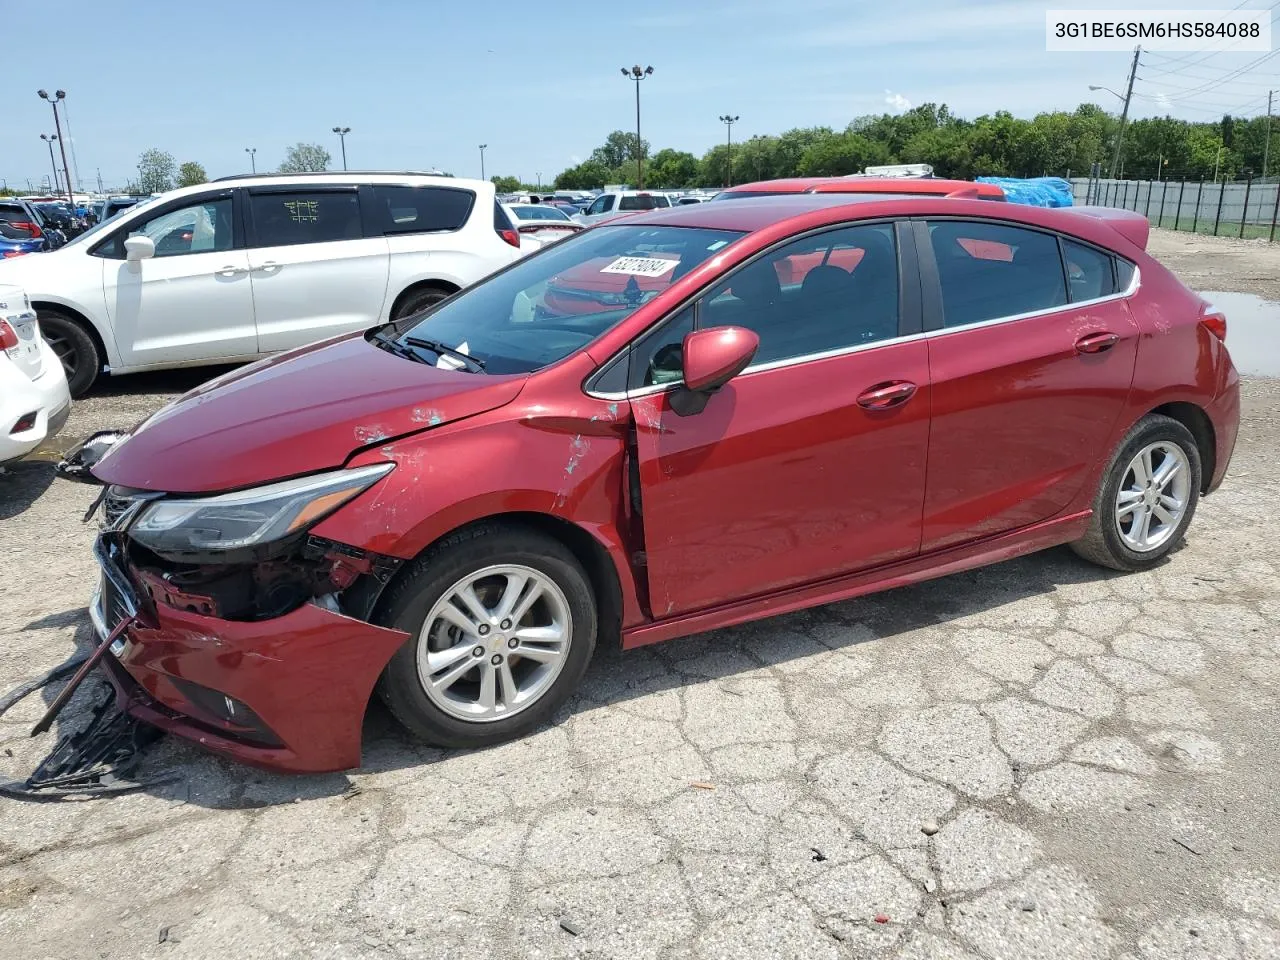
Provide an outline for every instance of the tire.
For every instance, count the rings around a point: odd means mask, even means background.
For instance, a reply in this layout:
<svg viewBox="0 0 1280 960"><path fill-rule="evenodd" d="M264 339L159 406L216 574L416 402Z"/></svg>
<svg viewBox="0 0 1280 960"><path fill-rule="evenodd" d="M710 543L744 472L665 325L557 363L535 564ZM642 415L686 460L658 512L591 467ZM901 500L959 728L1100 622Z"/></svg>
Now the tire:
<svg viewBox="0 0 1280 960"><path fill-rule="evenodd" d="M411 290L398 305L390 319L393 321L402 319L421 312L452 295L450 291L437 287L423 287L415 290Z"/></svg>
<svg viewBox="0 0 1280 960"><path fill-rule="evenodd" d="M58 311L43 309L38 311L38 320L43 337L62 361L71 397L78 399L87 394L101 372L102 360L94 339L80 322Z"/></svg>
<svg viewBox="0 0 1280 960"><path fill-rule="evenodd" d="M1202 479L1202 465L1195 439L1183 424L1163 415L1151 414L1136 423L1120 444L1108 466L1093 504L1093 514L1085 536L1070 546L1079 556L1101 566L1128 572L1143 571L1156 565L1181 542L1197 508ZM1135 461L1145 450L1148 454L1147 462L1157 481L1151 493L1135 470ZM1162 487L1158 481L1161 470L1166 468L1166 459L1176 467ZM1139 526L1146 514L1148 527ZM1156 511L1163 510L1170 523ZM1175 511L1171 503L1182 503ZM1120 502L1123 487L1125 503Z"/></svg>
<svg viewBox="0 0 1280 960"><path fill-rule="evenodd" d="M485 524L454 533L414 561L381 601L378 623L408 632L411 636L392 657L379 680L379 694L400 723L426 743L449 748L478 748L517 738L547 722L577 688L595 649L598 609L589 578L571 552L558 541L526 527ZM502 591L519 582L511 571L532 571L529 584L545 581L539 599L508 628L500 617ZM462 583L481 575L472 594L495 616L484 627L475 615L465 617L476 630L464 632L453 615L439 616ZM520 639L514 631L542 630L549 636L557 630L556 616L566 647L554 664L543 660L555 646L551 641ZM507 706L484 707L485 674L493 675L490 702ZM450 686L428 694L427 679L443 682L456 675ZM530 693L523 703L507 680ZM527 648L537 657L522 657L515 651Z"/></svg>

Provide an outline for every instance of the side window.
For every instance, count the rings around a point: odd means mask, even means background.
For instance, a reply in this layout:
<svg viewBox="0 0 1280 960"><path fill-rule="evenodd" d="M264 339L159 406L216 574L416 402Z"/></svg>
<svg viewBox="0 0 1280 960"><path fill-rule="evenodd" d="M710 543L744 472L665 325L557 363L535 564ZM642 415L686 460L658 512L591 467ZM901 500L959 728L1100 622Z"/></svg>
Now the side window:
<svg viewBox="0 0 1280 960"><path fill-rule="evenodd" d="M1135 269L1134 265L1128 261L1118 257L1115 259L1116 283L1118 291L1124 291L1128 290L1133 280Z"/></svg>
<svg viewBox="0 0 1280 960"><path fill-rule="evenodd" d="M593 201L586 211L586 215L595 215L604 211L604 206L603 206L606 197L602 196Z"/></svg>
<svg viewBox="0 0 1280 960"><path fill-rule="evenodd" d="M597 212L608 212L612 210L615 202L615 196L611 194L606 194L600 198L600 210Z"/></svg>
<svg viewBox="0 0 1280 960"><path fill-rule="evenodd" d="M466 223L476 197L471 191L449 188L375 185L372 188L376 213L375 222L379 231L388 234L456 231Z"/></svg>
<svg viewBox="0 0 1280 960"><path fill-rule="evenodd" d="M363 233L357 192L353 191L332 191L261 193L250 194L249 200L256 238L255 246L267 247L360 239Z"/></svg>
<svg viewBox="0 0 1280 960"><path fill-rule="evenodd" d="M1057 307L1067 304L1067 290L1056 236L997 223L950 221L929 223L931 243L937 264L942 296L945 327L955 327Z"/></svg>
<svg viewBox="0 0 1280 960"><path fill-rule="evenodd" d="M683 378L682 357L682 346L685 335L693 331L693 307L687 307L673 318L637 341L630 352L631 362L629 387L633 389L679 382Z"/></svg>
<svg viewBox="0 0 1280 960"><path fill-rule="evenodd" d="M130 226L126 236L145 235L154 242L156 258L230 250L233 244L232 200L228 197L220 197L172 210ZM121 234L102 249L101 255L122 260L125 255L124 243L125 235Z"/></svg>
<svg viewBox="0 0 1280 960"><path fill-rule="evenodd" d="M1075 303L1111 295L1116 291L1112 256L1096 249L1064 238L1063 247L1065 253L1070 300Z"/></svg>
<svg viewBox="0 0 1280 960"><path fill-rule="evenodd" d="M896 337L899 329L899 285L897 252L892 224L849 226L792 242L746 266L709 291L701 300L700 328L735 324L755 331L761 339L755 365L867 344Z"/></svg>

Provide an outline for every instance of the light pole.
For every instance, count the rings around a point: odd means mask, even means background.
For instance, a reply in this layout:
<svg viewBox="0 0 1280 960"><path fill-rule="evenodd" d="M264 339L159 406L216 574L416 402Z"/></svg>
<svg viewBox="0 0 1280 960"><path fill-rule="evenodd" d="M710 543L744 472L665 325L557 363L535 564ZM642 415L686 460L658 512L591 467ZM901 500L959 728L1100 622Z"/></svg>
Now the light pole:
<svg viewBox="0 0 1280 960"><path fill-rule="evenodd" d="M336 126L332 128L332 132L339 135L340 139L344 172L347 170L347 162L345 150L345 136L350 132L351 128L347 127Z"/></svg>
<svg viewBox="0 0 1280 960"><path fill-rule="evenodd" d="M726 114L719 117L720 121L726 124L727 134L727 157L726 188L732 185L732 147L731 132L732 124L738 121L741 117L732 115Z"/></svg>
<svg viewBox="0 0 1280 960"><path fill-rule="evenodd" d="M246 147L244 151L250 155L251 163L251 172L256 174L256 148Z"/></svg>
<svg viewBox="0 0 1280 960"><path fill-rule="evenodd" d="M640 81L653 74L654 70L652 66L641 67L637 64L630 68L622 67L621 72L626 78L635 82L636 111L636 131L637 137L636 148L637 170L637 189L643 189L643 141L641 137L640 110Z"/></svg>
<svg viewBox="0 0 1280 960"><path fill-rule="evenodd" d="M53 110L55 121L55 127L62 159L64 171L69 170L67 162L65 142L62 138L61 124L57 107L58 101L64 100L66 95L64 90L56 90L53 98L42 88L38 93L41 98L49 102ZM75 208L74 194L71 188L70 177L68 172L67 183L68 199L72 208Z"/></svg>
<svg viewBox="0 0 1280 960"><path fill-rule="evenodd" d="M48 147L51 165L54 177L54 185L53 189L55 193L60 190L60 183L58 179L56 163L53 152L53 142L59 139L57 135L49 135L41 133L39 138L46 143Z"/></svg>
<svg viewBox="0 0 1280 960"><path fill-rule="evenodd" d="M485 169L484 152L487 147L487 144L479 144L481 172L481 180L485 180Z"/></svg>

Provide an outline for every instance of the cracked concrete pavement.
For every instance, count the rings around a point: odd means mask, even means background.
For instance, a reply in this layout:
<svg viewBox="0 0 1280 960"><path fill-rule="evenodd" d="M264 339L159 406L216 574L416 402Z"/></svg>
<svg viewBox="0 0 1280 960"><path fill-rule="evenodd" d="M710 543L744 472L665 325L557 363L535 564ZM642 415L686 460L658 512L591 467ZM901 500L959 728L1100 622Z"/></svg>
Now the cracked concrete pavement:
<svg viewBox="0 0 1280 960"><path fill-rule="evenodd" d="M1280 537L1280 482L1271 471L1280 447L1280 381L1247 381L1240 442L1225 486L1202 504L1185 547L1152 573L1125 576L1093 568L1062 549L896 591L623 654L599 653L581 692L549 727L524 740L476 753L438 751L410 742L380 708L370 710L363 768L345 775L285 778L228 763L169 738L149 754L144 773L178 773L179 781L131 796L85 803L0 803L0 958L342 957L753 958L1239 958L1280 958ZM0 479L0 692L59 663L90 640L84 608L95 578L90 529L79 522L92 490L51 480L47 463L12 465ZM121 381L77 409L68 433L129 423L202 375L187 374ZM57 688L29 698L0 720L0 775L25 775L54 741L25 734ZM1280 276L1280 250L1262 248L1248 268Z"/></svg>

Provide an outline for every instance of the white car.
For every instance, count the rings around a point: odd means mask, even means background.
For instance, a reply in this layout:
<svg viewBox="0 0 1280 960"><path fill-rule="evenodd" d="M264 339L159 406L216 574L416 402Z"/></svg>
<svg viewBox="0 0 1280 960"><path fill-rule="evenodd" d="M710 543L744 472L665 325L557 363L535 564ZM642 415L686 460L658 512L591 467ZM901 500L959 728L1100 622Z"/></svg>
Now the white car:
<svg viewBox="0 0 1280 960"><path fill-rule="evenodd" d="M69 415L71 399L62 365L50 347L42 339L36 314L25 292L20 287L0 284L0 464L24 456L60 430Z"/></svg>
<svg viewBox="0 0 1280 960"><path fill-rule="evenodd" d="M67 368L72 396L82 396L106 367L113 375L175 367L247 361L417 312L520 257L520 235L499 206L490 182L419 174L323 173L234 177L165 193L116 215L56 251L0 263L0 282L23 285L36 309L44 335Z"/></svg>
<svg viewBox="0 0 1280 960"><path fill-rule="evenodd" d="M503 210L513 219L521 238L522 248L530 252L584 229L583 225L575 222L569 215L547 203L529 204L503 204Z"/></svg>
<svg viewBox="0 0 1280 960"><path fill-rule="evenodd" d="M582 213L573 218L584 225L590 225L621 213L667 208L671 205L669 198L664 194L630 190L624 191L606 192L597 197Z"/></svg>

